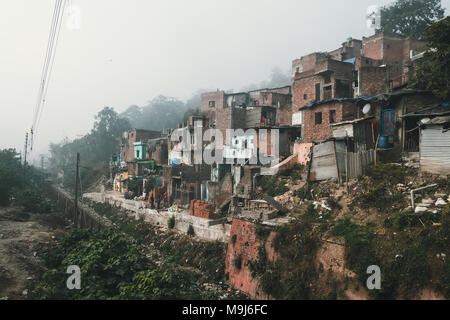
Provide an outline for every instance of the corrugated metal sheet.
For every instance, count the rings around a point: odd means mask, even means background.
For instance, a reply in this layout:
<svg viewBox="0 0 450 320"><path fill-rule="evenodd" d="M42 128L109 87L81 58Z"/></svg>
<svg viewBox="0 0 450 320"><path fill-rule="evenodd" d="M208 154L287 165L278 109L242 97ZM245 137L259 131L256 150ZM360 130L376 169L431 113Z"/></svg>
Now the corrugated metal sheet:
<svg viewBox="0 0 450 320"><path fill-rule="evenodd" d="M420 165L422 170L432 173L441 174L450 174L450 131L443 132L443 125L438 125L434 126L428 126L421 130L420 145Z"/></svg>
<svg viewBox="0 0 450 320"><path fill-rule="evenodd" d="M344 141L330 141L314 146L313 151L313 156L310 174L310 181L316 181L332 179L338 180L338 171L341 179L345 179L346 175L351 179L356 178L361 175L366 171L367 167L374 163L374 150L372 149L355 153L350 152L346 153L346 146Z"/></svg>
<svg viewBox="0 0 450 320"><path fill-rule="evenodd" d="M337 180L338 176L335 156L334 149L334 141L329 141L324 143L313 146L313 157L311 167L310 176L310 180L315 181L333 179Z"/></svg>
<svg viewBox="0 0 450 320"><path fill-rule="evenodd" d="M353 124L351 123L349 124L342 125L340 126L332 127L333 135L333 137L338 138L349 137L353 137Z"/></svg>

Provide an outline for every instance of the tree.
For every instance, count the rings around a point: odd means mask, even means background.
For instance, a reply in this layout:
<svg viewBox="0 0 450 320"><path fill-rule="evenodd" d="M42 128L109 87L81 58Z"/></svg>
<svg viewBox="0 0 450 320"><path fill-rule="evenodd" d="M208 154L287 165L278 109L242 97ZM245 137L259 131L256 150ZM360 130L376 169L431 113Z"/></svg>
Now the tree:
<svg viewBox="0 0 450 320"><path fill-rule="evenodd" d="M11 192L14 187L18 187L20 185L21 179L23 173L23 169L18 158L19 154L13 149L0 150L0 205L8 205L9 203Z"/></svg>
<svg viewBox="0 0 450 320"><path fill-rule="evenodd" d="M137 128L149 130L162 130L170 128L176 128L181 120L186 109L185 104L180 100L176 98L160 95L151 100L148 105L143 107L141 120L134 124Z"/></svg>
<svg viewBox="0 0 450 320"><path fill-rule="evenodd" d="M120 138L124 131L128 130L131 126L128 119L120 118L116 112L111 107L104 107L95 117L95 123L92 131L92 135L97 143L99 160L108 161L113 153L119 151L119 144Z"/></svg>
<svg viewBox="0 0 450 320"><path fill-rule="evenodd" d="M399 0L392 4L381 8L381 28L376 32L382 32L397 33L408 37L412 37L420 39L423 38L425 29L429 24L436 20L444 17L444 10L441 6L441 0Z"/></svg>
<svg viewBox="0 0 450 320"><path fill-rule="evenodd" d="M120 138L124 131L130 129L130 124L128 119L122 118L110 107L104 107L95 117L95 122L93 128L90 133L78 139L71 141L67 139L60 143L50 145L50 171L56 174L63 173L62 182L65 186L74 187L75 175L76 152L80 152L82 159L81 178L83 182L83 186L87 187L101 176L107 174L106 168L112 155L120 150Z"/></svg>
<svg viewBox="0 0 450 320"><path fill-rule="evenodd" d="M254 83L243 87L238 91L249 91L261 89L270 88L281 87L290 85L291 81L290 75L289 72L286 72L281 69L282 68L276 67L271 70L271 73L268 80L264 80L258 84Z"/></svg>
<svg viewBox="0 0 450 320"><path fill-rule="evenodd" d="M141 119L142 115L142 108L136 105L130 105L125 111L119 115L119 117L128 119L129 120L131 124L133 124L137 122Z"/></svg>
<svg viewBox="0 0 450 320"><path fill-rule="evenodd" d="M437 96L447 101L450 99L450 17L446 17L446 18L429 26L425 33L429 48L422 59L418 63L415 68L415 76L411 79L409 87L423 89L432 91Z"/></svg>

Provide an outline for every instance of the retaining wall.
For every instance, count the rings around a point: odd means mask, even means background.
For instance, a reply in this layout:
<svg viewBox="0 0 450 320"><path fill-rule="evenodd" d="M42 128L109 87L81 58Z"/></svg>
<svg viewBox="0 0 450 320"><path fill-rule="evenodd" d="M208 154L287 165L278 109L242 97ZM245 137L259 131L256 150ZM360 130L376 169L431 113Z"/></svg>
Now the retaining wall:
<svg viewBox="0 0 450 320"><path fill-rule="evenodd" d="M224 222L217 224L218 220L205 219L203 218L192 216L189 211L184 210L180 212L163 211L154 209L145 208L145 202L141 201L127 200L120 196L102 193L89 193L82 196L96 202L106 202L117 207L119 207L129 211L136 219L143 218L145 222L156 226L156 225L168 227L168 221L171 216L175 217L175 229L181 232L186 233L191 224L197 237L208 240L216 240L227 243L230 235L231 225Z"/></svg>

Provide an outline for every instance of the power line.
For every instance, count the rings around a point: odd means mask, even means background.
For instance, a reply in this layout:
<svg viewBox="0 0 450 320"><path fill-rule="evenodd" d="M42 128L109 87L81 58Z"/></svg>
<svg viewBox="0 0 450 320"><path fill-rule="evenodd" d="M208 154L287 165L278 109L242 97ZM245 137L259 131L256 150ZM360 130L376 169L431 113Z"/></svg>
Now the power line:
<svg viewBox="0 0 450 320"><path fill-rule="evenodd" d="M60 30L63 18L64 10L66 4L66 0L56 0L53 15L47 47L41 77L36 104L31 131L31 141L30 145L32 150L34 142L34 137L36 134L42 113L44 103L47 92L55 57Z"/></svg>
<svg viewBox="0 0 450 320"><path fill-rule="evenodd" d="M54 62L56 54L56 50L58 43L60 31L62 23L62 18L64 13L65 5L65 0L63 3L61 14L61 19L58 26L56 35L54 52L51 58L49 74L48 73L48 78L46 82L46 85L45 90L43 94L42 101L42 106L39 114L38 117L35 129L36 131L38 127L40 122L40 121L45 105L46 101L46 97L51 77L54 64Z"/></svg>
<svg viewBox="0 0 450 320"><path fill-rule="evenodd" d="M62 0L58 0L55 4L49 37L43 66L41 73L41 79L36 102L36 106L33 120L33 124L35 123L37 116L38 106L40 102L42 94L42 90L44 86L46 69L48 64L48 61L52 46L53 45L54 29L56 25L56 18L58 13L60 2Z"/></svg>

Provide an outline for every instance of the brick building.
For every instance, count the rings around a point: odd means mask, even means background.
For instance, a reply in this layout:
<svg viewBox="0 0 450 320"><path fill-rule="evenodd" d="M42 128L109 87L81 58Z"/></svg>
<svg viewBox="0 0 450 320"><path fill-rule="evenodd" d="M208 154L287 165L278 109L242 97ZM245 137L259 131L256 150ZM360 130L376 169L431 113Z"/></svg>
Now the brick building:
<svg viewBox="0 0 450 320"><path fill-rule="evenodd" d="M226 129L244 129L249 127L248 121L253 121L256 113L261 121L257 121L259 125L291 125L292 111L292 103L291 86L285 86L285 87L255 90L247 92L233 93L228 93L218 90L214 92L203 93L201 97L201 113L208 118L211 126L221 131L226 145Z"/></svg>
<svg viewBox="0 0 450 320"><path fill-rule="evenodd" d="M132 176L137 176L142 173L143 165L139 166L139 162L144 162L149 160L148 156L144 150L146 150L146 144L149 139L161 138L161 131L155 131L138 129L134 129L128 131L123 134L121 141L121 149L120 153L121 165L123 167L128 167L128 174ZM135 152L135 148L139 148L141 154L137 155Z"/></svg>
<svg viewBox="0 0 450 320"><path fill-rule="evenodd" d="M296 117L295 124L301 124L305 141L320 141L330 136L330 124L342 121L353 120L356 116L354 103L346 99L376 95L390 92L405 85L411 76L411 66L418 54L426 49L424 41L408 38L395 34L381 33L358 40L349 38L340 48L329 52L316 52L292 61L293 83L292 87L293 101L293 112ZM314 104L319 101L330 101L328 103Z"/></svg>

